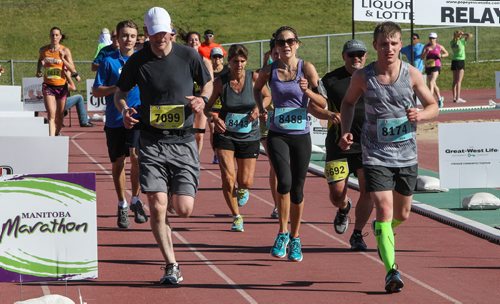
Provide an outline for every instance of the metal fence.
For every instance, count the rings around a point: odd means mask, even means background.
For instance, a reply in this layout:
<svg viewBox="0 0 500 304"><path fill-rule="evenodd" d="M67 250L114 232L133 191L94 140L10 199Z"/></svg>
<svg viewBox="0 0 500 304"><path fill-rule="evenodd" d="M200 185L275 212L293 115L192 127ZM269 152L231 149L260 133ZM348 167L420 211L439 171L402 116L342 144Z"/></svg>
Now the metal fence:
<svg viewBox="0 0 500 304"><path fill-rule="evenodd" d="M299 55L302 59L312 62L315 66L320 77L334 68L343 65L341 54L343 44L352 37L352 33L342 33L300 37L301 43L299 50ZM500 32L494 28L476 27L460 27L463 31L473 33L474 37L466 49L467 57L469 62L500 61L500 43L499 45ZM0 64L4 67L5 73L0 78L0 84L9 85L21 85L23 77L34 77L36 70L36 60L0 60ZM264 54L269 48L269 40L256 40L239 42L247 47L249 51L248 69L256 69L262 66ZM420 35L422 43L427 43L428 32L438 32L438 42L450 51L450 42L457 27L426 27L413 30ZM91 61L75 61L77 69L83 79L94 79L95 73L91 71ZM365 42L369 49L368 56L369 61L374 60L375 56L370 46L372 41L372 32L356 32L356 38ZM405 46L410 40L410 29L403 29L403 38ZM85 93L85 80L76 85L81 93ZM451 60L445 60L444 65L449 64ZM231 44L223 44L226 48Z"/></svg>

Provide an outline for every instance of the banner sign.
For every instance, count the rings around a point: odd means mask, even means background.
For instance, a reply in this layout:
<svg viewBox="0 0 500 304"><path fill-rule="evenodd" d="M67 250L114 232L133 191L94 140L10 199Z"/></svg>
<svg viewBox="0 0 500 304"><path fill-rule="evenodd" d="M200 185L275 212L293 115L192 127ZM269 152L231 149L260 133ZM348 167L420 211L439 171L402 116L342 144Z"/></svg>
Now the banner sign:
<svg viewBox="0 0 500 304"><path fill-rule="evenodd" d="M431 0L413 0L414 10L414 23L422 25L445 25L468 26L481 26L496 27L500 26L500 1L471 1Z"/></svg>
<svg viewBox="0 0 500 304"><path fill-rule="evenodd" d="M467 123L442 123L438 125L439 143L439 173L442 188L491 188L500 187L500 140L500 122L471 122Z"/></svg>
<svg viewBox="0 0 500 304"><path fill-rule="evenodd" d="M70 173L68 174L19 175L9 175L0 177L0 253L0 281L7 282L20 282L62 280L80 280L97 278L98 271L97 244L96 197L95 173Z"/></svg>
<svg viewBox="0 0 500 304"><path fill-rule="evenodd" d="M323 147L325 146L325 141L327 133L328 127L328 121L326 120L321 120L315 117L310 114L308 114L308 119L310 126L310 133L312 145Z"/></svg>
<svg viewBox="0 0 500 304"><path fill-rule="evenodd" d="M411 0L354 0L354 15L353 17L355 21L366 21L377 22L392 21L398 23L411 23ZM418 1L414 0L414 3Z"/></svg>
<svg viewBox="0 0 500 304"><path fill-rule="evenodd" d="M106 107L106 101L105 97L100 97L98 98L93 96L92 92L93 82L94 84L94 79L87 79L86 81L87 95L87 110L92 112L95 111L105 111Z"/></svg>
<svg viewBox="0 0 500 304"><path fill-rule="evenodd" d="M24 110L29 111L46 111L43 97L42 88L43 78L31 77L22 78L22 97L24 104Z"/></svg>

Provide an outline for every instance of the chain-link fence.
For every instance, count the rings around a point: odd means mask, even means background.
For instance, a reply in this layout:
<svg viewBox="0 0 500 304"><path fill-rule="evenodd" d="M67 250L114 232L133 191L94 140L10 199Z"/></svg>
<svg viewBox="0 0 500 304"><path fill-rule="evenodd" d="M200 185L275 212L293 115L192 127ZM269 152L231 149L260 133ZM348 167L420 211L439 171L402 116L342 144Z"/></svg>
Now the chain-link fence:
<svg viewBox="0 0 500 304"><path fill-rule="evenodd" d="M352 33L342 33L300 37L301 45L298 51L300 58L312 62L315 66L320 77L329 71L342 65L341 52L344 42L352 38ZM468 62L500 61L500 43L499 45L500 32L494 28L476 27L460 27L461 30L474 34L474 38L469 43L466 49L467 58ZM0 78L0 84L9 85L21 85L23 77L34 77L36 70L36 61L18 60L0 60L0 64L4 67L5 71ZM269 40L239 42L247 47L249 51L249 58L247 68L256 69L262 66L264 54L269 48ZM438 36L438 42L451 52L450 42L457 27L430 27L414 29L414 32L420 35L422 43L427 43L428 32L436 32ZM75 61L77 69L83 80L95 78L95 73L91 71L91 61ZM372 32L357 32L355 38L365 42L368 47L368 61L375 60L375 53L371 47L372 37ZM410 29L403 29L403 45L410 44ZM77 84L78 91L85 96L85 80ZM445 60L444 64L450 64L451 60ZM231 44L222 44L227 48Z"/></svg>

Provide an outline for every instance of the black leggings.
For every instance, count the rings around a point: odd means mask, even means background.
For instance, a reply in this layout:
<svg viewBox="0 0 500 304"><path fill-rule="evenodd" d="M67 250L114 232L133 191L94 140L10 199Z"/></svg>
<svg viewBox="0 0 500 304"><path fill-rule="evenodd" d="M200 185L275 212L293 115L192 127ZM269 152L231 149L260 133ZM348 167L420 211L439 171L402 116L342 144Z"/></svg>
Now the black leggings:
<svg viewBox="0 0 500 304"><path fill-rule="evenodd" d="M281 195L290 193L290 197L291 203L300 204L303 200L303 189L311 155L311 139L309 134L295 135L290 135L269 131L267 140L269 156L276 174L278 183L277 190Z"/></svg>

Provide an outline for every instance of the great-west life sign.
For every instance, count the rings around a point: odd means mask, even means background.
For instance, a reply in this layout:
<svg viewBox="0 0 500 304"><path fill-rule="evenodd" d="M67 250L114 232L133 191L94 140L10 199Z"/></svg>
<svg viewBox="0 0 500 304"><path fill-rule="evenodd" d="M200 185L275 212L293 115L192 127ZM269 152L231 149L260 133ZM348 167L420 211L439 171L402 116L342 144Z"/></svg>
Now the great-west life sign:
<svg viewBox="0 0 500 304"><path fill-rule="evenodd" d="M97 244L95 173L69 173L62 174L14 175L0 176L0 252L0 281L13 282L45 281L56 280L77 280L97 278Z"/></svg>
<svg viewBox="0 0 500 304"><path fill-rule="evenodd" d="M441 186L443 188L491 188L500 187L500 122L471 122L467 123L442 123L438 125L439 143L439 171Z"/></svg>

